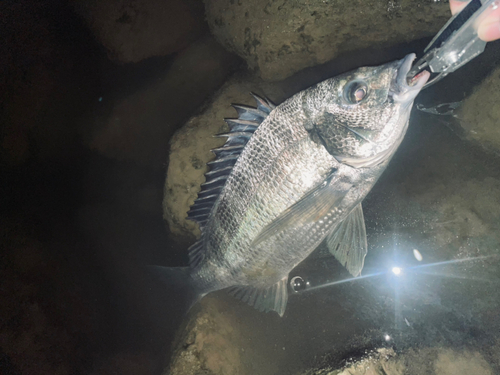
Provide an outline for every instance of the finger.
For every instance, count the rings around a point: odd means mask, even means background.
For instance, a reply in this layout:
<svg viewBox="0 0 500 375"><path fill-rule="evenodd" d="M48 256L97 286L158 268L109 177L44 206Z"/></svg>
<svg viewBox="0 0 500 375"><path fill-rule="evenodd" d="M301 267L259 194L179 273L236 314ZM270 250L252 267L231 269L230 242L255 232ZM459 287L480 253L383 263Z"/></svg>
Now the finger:
<svg viewBox="0 0 500 375"><path fill-rule="evenodd" d="M454 15L459 12L467 5L468 1L452 0L450 0L450 7L452 14L453 15Z"/></svg>
<svg viewBox="0 0 500 375"><path fill-rule="evenodd" d="M482 20L478 28L478 34L479 38L487 42L495 40L500 38L500 7L490 12L486 18L486 19Z"/></svg>
<svg viewBox="0 0 500 375"><path fill-rule="evenodd" d="M486 19L482 20L478 28L478 34L479 38L487 42L495 40L500 39L500 8L497 8L490 13ZM450 8L453 15L461 11L468 3L468 1L454 0L450 0Z"/></svg>
<svg viewBox="0 0 500 375"><path fill-rule="evenodd" d="M491 23L483 23L479 26L478 30L478 34L479 38L486 42L489 42L495 40L500 39L500 24L499 20Z"/></svg>

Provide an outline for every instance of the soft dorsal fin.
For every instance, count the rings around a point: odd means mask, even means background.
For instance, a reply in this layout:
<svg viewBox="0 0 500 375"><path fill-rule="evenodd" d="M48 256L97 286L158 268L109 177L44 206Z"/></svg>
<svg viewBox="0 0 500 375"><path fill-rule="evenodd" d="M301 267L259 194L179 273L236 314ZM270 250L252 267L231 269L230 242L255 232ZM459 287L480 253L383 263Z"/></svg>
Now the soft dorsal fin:
<svg viewBox="0 0 500 375"><path fill-rule="evenodd" d="M365 257L367 253L367 244L366 231L363 213L360 202L351 212L343 222L327 237L326 242L328 248L330 252L354 277L359 276L363 267Z"/></svg>
<svg viewBox="0 0 500 375"><path fill-rule="evenodd" d="M230 294L256 308L257 310L266 312L271 311L275 311L282 317L286 308L288 297L287 284L288 276L286 276L275 284L274 284L267 288L261 289L248 286L237 286L231 287L228 291Z"/></svg>
<svg viewBox="0 0 500 375"><path fill-rule="evenodd" d="M202 185L197 198L187 214L188 219L195 221L198 223L202 231L208 220L211 211L222 190L229 175L240 154L253 133L275 107L269 100L260 97L252 93L257 103L257 108L240 105L232 105L238 113L238 118L234 119L224 119L230 129L228 133L215 135L219 137L227 137L227 141L222 147L211 150L216 156L216 159L208 163L209 171L205 174L206 180ZM203 259L203 247L199 240L189 248L190 264L193 268Z"/></svg>

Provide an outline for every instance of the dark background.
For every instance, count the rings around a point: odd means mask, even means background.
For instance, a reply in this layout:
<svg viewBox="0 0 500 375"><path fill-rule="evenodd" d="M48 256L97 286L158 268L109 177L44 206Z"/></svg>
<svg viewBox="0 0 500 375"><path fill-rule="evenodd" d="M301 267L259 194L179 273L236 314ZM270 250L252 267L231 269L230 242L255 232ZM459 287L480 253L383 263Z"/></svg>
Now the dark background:
<svg viewBox="0 0 500 375"><path fill-rule="evenodd" d="M67 1L5 1L0 4L0 122L1 126L0 229L0 374L160 373L174 330L167 324L169 312L156 301L161 292L145 278L139 265L163 263L174 265L185 264L187 257L183 247L170 241L162 216L162 190L168 157L168 134L160 141L164 144L154 162L144 163L107 157L90 146L87 138L91 120L109 113L112 102L150 84L170 67L178 52L136 63L117 63L112 61ZM189 115L189 111L199 105L210 92L206 88L202 95L179 111L176 118L164 118L165 125L172 133ZM186 43L205 36L209 29L203 25ZM217 88L221 82L210 83Z"/></svg>

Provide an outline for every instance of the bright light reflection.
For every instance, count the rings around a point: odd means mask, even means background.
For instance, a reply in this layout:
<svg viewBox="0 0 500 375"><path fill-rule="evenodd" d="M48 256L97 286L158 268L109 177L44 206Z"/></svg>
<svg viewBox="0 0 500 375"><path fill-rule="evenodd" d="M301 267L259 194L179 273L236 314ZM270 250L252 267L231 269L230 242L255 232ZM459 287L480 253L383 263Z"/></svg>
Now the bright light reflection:
<svg viewBox="0 0 500 375"><path fill-rule="evenodd" d="M400 275L402 271L403 270L399 267L394 267L393 266L392 271L395 275Z"/></svg>
<svg viewBox="0 0 500 375"><path fill-rule="evenodd" d="M472 261L490 258L494 258L499 257L496 255L492 255L488 256L484 256L465 258L439 262L419 265L405 268L408 270L416 270L422 268L439 266L443 265L459 263L468 261ZM305 292L321 288L340 284L382 275L387 274L387 270L386 272L379 272L362 276L355 277L342 280L335 281L323 284L308 288L300 292ZM394 267L390 270L396 275L400 275L403 269L399 267ZM444 274L432 274L432 275L436 276L441 275L439 276L458 278L464 278L471 279L467 277L456 276ZM431 274L431 273L423 271L419 271L419 273L427 274ZM487 281L486 279L473 278L476 280Z"/></svg>
<svg viewBox="0 0 500 375"><path fill-rule="evenodd" d="M372 277L378 276L384 274L384 272L379 272L377 273L369 274L367 275L350 278L332 282L327 283L319 285L307 289L304 291L309 291L325 287L330 286L336 285L348 282L355 281Z"/></svg>
<svg viewBox="0 0 500 375"><path fill-rule="evenodd" d="M385 334L384 338L386 341L390 341L391 339L391 337L387 334Z"/></svg>
<svg viewBox="0 0 500 375"><path fill-rule="evenodd" d="M419 261L422 261L423 259L422 255L421 254L417 249L413 249L413 254L415 258Z"/></svg>

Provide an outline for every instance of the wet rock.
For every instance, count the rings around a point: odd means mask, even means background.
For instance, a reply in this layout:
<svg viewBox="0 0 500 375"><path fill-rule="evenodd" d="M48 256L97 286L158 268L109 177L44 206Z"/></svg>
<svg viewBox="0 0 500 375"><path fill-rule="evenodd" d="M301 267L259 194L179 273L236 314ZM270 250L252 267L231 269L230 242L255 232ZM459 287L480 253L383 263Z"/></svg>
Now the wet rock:
<svg viewBox="0 0 500 375"><path fill-rule="evenodd" d="M241 360L240 356L241 350L239 345L244 339L238 329L238 325L233 316L224 314L224 304L212 298L207 298L202 304L201 310L193 315L179 341L179 348L173 357L170 369L163 374L174 375L202 374L213 375L228 375L241 374Z"/></svg>
<svg viewBox="0 0 500 375"><path fill-rule="evenodd" d="M261 77L265 80L275 81L283 79L304 68L320 64L332 59L345 52L366 48L377 48L410 41L434 35L446 22L450 16L449 3L443 2L401 0L393 1L340 0L334 1L315 0L311 1L284 1L280 2L264 0L249 2L238 0L205 0L207 18L212 32L220 42L246 60L250 68L259 70Z"/></svg>
<svg viewBox="0 0 500 375"><path fill-rule="evenodd" d="M471 95L464 100L463 104L458 116L460 120L460 124L465 133L466 138L475 142L490 151L500 154L500 128L497 121L500 117L500 108L498 104L500 88L500 68L496 68L474 91Z"/></svg>
<svg viewBox="0 0 500 375"><path fill-rule="evenodd" d="M282 339L284 332L283 328L280 324L281 318L276 314L264 314L255 310L244 303L237 301L225 291L220 291L207 296L191 310L177 336L176 343L169 367L165 369L164 375L190 375L195 374L218 375L290 374L296 372L296 367L292 372L293 365L286 369L284 363L293 362L289 357L288 347L290 343Z"/></svg>
<svg viewBox="0 0 500 375"><path fill-rule="evenodd" d="M494 373L492 368L481 354L475 351L467 350L460 350L441 348L424 348L417 350L409 350L401 353L397 353L391 348L382 348L371 351L361 359L347 365L341 369L327 368L309 371L302 375L402 375L406 374L417 375L441 375L464 374L491 375Z"/></svg>
<svg viewBox="0 0 500 375"><path fill-rule="evenodd" d="M235 111L230 105L234 103L255 106L255 102L249 93L253 92L276 99L283 99L283 92L279 88L266 84L259 79L251 77L234 77L224 85L214 98L200 114L193 117L171 138L170 145L169 165L165 184L163 205L164 209L164 217L167 222L172 233L179 236L199 236L199 230L196 224L186 218L187 212L197 196L200 186L205 180L204 174L207 170L206 163L215 157L209 150L219 147L225 143L225 138L217 138L213 136L229 130L222 119L235 117Z"/></svg>
<svg viewBox="0 0 500 375"><path fill-rule="evenodd" d="M181 50L198 38L206 31L202 1L192 0L187 1L179 0L160 1L122 0L107 1L91 0L74 0L73 4L77 12L83 17L97 39L107 50L110 58L121 62L137 62L152 56L162 56Z"/></svg>
<svg viewBox="0 0 500 375"><path fill-rule="evenodd" d="M167 158L168 153L167 142L171 135L207 97L220 87L228 75L238 63L238 59L227 52L211 38L205 38L193 44L179 55L165 75L148 87L134 93L123 99L117 101L106 118L98 119L90 136L89 146L107 157L122 160L130 160L147 165L152 168L162 168Z"/></svg>
<svg viewBox="0 0 500 375"><path fill-rule="evenodd" d="M344 368L338 369L327 367L320 369L310 370L302 374L305 375L404 375L404 367L400 362L396 354L392 348L381 348L379 349L370 351L361 359L357 361L348 360L348 364Z"/></svg>

